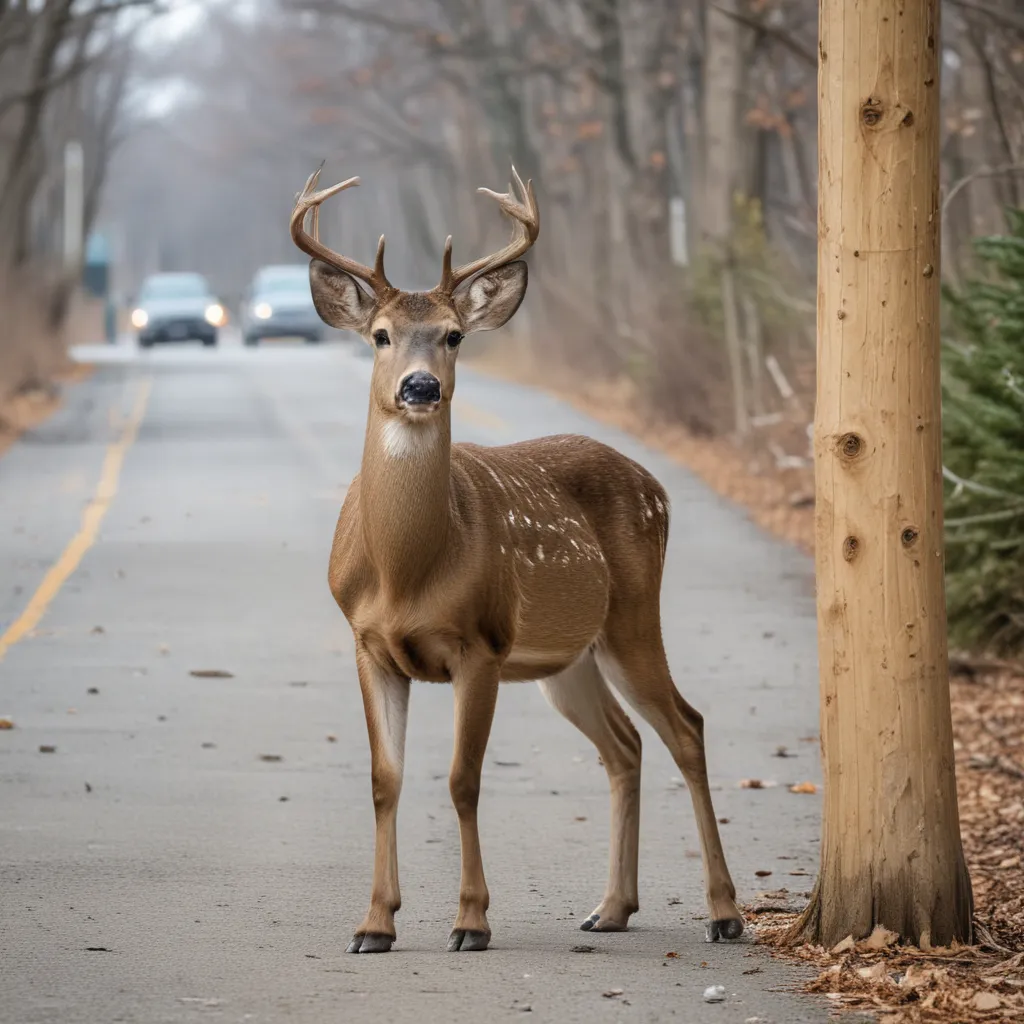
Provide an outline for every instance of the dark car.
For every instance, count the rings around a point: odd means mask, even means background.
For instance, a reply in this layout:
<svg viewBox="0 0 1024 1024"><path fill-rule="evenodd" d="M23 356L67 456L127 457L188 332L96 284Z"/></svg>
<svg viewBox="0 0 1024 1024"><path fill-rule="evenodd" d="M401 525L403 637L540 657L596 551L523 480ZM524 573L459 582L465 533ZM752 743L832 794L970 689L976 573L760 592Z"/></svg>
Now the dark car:
<svg viewBox="0 0 1024 1024"><path fill-rule="evenodd" d="M245 344L254 345L263 339L273 337L301 337L310 343L321 342L325 327L314 306L310 286L308 265L270 265L262 268L254 277L241 308L240 322Z"/></svg>
<svg viewBox="0 0 1024 1024"><path fill-rule="evenodd" d="M218 328L226 322L225 310L213 294L205 278L196 273L160 273L148 277L143 284L131 316L132 325L136 329L139 344L146 348L157 342L181 341L197 339L207 346L217 345Z"/></svg>

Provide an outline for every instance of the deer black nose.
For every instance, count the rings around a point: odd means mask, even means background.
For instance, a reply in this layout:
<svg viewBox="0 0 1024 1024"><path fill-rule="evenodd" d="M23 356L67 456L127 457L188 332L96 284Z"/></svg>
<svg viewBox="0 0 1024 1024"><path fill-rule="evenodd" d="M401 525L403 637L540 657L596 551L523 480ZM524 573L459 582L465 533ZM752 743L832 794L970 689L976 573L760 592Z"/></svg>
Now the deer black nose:
<svg viewBox="0 0 1024 1024"><path fill-rule="evenodd" d="M417 404L431 404L438 403L441 398L441 388L440 381L430 373L423 371L414 371L405 377L402 381L399 388L399 396L402 402L410 405Z"/></svg>

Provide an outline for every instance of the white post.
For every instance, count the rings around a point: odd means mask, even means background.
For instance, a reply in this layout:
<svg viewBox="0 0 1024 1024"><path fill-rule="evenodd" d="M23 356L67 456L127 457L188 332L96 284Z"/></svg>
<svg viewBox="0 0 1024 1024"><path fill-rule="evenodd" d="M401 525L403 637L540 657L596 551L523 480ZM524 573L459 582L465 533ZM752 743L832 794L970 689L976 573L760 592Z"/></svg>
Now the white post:
<svg viewBox="0 0 1024 1024"><path fill-rule="evenodd" d="M84 161L82 145L76 139L66 142L64 153L64 263L66 271L74 271L80 263L83 252L84 184Z"/></svg>
<svg viewBox="0 0 1024 1024"><path fill-rule="evenodd" d="M681 197L676 196L671 198L669 207L671 258L676 265L684 267L689 265L689 258L685 200Z"/></svg>

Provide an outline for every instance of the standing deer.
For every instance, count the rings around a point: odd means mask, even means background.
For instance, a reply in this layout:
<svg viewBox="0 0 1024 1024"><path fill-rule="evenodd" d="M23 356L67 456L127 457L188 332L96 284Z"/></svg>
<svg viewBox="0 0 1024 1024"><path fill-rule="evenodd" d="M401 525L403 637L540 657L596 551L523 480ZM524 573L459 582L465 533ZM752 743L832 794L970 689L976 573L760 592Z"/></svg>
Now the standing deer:
<svg viewBox="0 0 1024 1024"><path fill-rule="evenodd" d="M683 699L672 682L662 642L659 600L669 521L667 495L651 474L618 452L585 436L554 436L498 447L451 443L451 410L457 356L464 335L501 327L514 315L527 289L527 266L521 259L539 235L539 214L531 183L523 184L513 167L514 184L504 196L483 189L514 222L513 240L499 252L453 269L449 236L439 285L427 293L404 292L391 285L384 272L384 237L379 242L373 269L329 249L319 240L318 215L322 201L360 182L357 177L317 192L318 170L298 196L289 226L296 245L310 257L311 289L318 313L329 326L358 332L375 350L362 468L348 490L335 531L329 567L329 585L354 634L358 674L370 743L376 830L373 878L369 909L346 951L356 953L387 952L396 938L394 914L400 907L396 821L402 779L410 680L452 683L456 726L449 788L460 826L462 864L458 913L446 947L451 951L485 950L489 944L488 905L477 820L481 773L500 681L537 680L549 703L596 745L612 788L610 869L604 899L581 926L588 931L622 931L637 910L641 739L612 690L648 721L666 744L690 787L700 837L709 911L708 940L739 938L743 928L716 823L707 779L702 716Z"/></svg>

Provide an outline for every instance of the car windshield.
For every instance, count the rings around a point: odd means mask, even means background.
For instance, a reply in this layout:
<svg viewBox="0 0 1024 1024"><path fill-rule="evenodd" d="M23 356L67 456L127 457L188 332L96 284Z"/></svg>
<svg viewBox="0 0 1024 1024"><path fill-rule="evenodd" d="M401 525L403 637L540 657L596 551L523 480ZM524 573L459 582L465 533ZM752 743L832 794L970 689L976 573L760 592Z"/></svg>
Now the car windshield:
<svg viewBox="0 0 1024 1024"><path fill-rule="evenodd" d="M310 295L310 287L308 273L305 268L301 268L299 273L283 273L278 275L268 276L258 281L255 290L256 294L263 296L282 295Z"/></svg>
<svg viewBox="0 0 1024 1024"><path fill-rule="evenodd" d="M140 293L140 300L199 298L206 297L210 292L204 279L200 275L186 274L175 274L155 277L148 279L144 284Z"/></svg>

